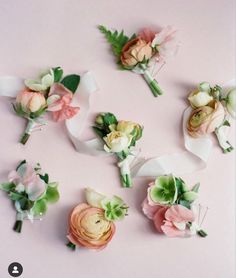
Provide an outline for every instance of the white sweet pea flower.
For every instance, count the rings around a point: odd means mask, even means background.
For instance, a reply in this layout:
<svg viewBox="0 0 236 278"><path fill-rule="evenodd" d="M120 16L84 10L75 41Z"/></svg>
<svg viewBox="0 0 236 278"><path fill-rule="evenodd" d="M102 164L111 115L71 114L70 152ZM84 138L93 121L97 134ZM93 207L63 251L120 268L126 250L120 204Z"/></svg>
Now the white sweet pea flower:
<svg viewBox="0 0 236 278"><path fill-rule="evenodd" d="M118 153L128 149L132 140L132 136L130 135L125 134L124 132L117 131L113 131L110 133L105 137L104 136L104 140L106 144L104 147L105 151L108 152Z"/></svg>
<svg viewBox="0 0 236 278"><path fill-rule="evenodd" d="M106 198L106 196L96 191L91 188L86 188L85 190L85 194L86 200L88 204L94 207L101 208L102 208L101 201Z"/></svg>
<svg viewBox="0 0 236 278"><path fill-rule="evenodd" d="M49 72L43 75L40 80L26 79L25 81L25 85L30 89L34 91L44 91L51 87L54 82L54 73L52 69L50 69Z"/></svg>
<svg viewBox="0 0 236 278"><path fill-rule="evenodd" d="M229 113L233 118L236 118L236 88L232 89L228 94L226 100L226 106Z"/></svg>

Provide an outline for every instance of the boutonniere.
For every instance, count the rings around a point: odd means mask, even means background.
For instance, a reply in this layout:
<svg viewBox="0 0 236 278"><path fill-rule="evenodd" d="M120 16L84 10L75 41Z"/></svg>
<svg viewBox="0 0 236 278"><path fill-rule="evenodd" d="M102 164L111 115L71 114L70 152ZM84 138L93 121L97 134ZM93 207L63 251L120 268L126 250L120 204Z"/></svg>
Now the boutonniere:
<svg viewBox="0 0 236 278"><path fill-rule="evenodd" d="M43 173L39 163L34 167L29 164L24 160L17 166L16 170L10 171L8 178L8 182L0 184L0 189L4 191L8 194L9 199L13 201L15 206L16 214L16 221L13 229L20 234L22 228L23 220L27 219L32 221L32 223L34 219L41 219L45 214L47 210L48 204L56 203L59 199L58 184L57 182L50 182L48 174Z"/></svg>
<svg viewBox="0 0 236 278"><path fill-rule="evenodd" d="M117 31L112 32L105 27L100 24L99 29L105 36L107 40L111 45L113 52L117 59L117 64L119 65L120 69L133 71L134 73L141 74L144 78L150 88L152 92L155 97L163 93L159 85L155 79L155 77L160 70L166 63L167 58L172 55L176 53L178 46L175 36L176 31L172 27L168 26L160 31L156 32L149 29L144 29L140 32L138 34L134 34L130 37L126 36L122 30L120 33Z"/></svg>
<svg viewBox="0 0 236 278"><path fill-rule="evenodd" d="M76 91L80 81L80 76L75 74L68 75L63 78L63 71L61 67L55 67L57 68L52 68L46 73L36 80L26 79L25 82L25 89L17 95L15 104L12 104L17 115L24 118L28 121L25 131L20 141L23 145L27 142L32 132L40 129L41 126L45 124L45 121L41 117L47 112L51 112L52 116L55 121L60 121L71 118L78 113L80 107L75 107L71 106L73 95Z"/></svg>
<svg viewBox="0 0 236 278"><path fill-rule="evenodd" d="M193 204L198 197L199 184L194 185L190 190L183 180L172 175L164 175L162 176L158 176L155 181L150 184L147 191L147 196L142 205L143 212L148 218L152 220L158 233L164 234L169 237L184 237L197 234L202 237L206 237L207 234L201 227L206 216L208 208L206 209L199 205Z"/></svg>
<svg viewBox="0 0 236 278"><path fill-rule="evenodd" d="M113 153L118 157L119 161L118 165L120 169L121 181L123 186L128 188L132 186L132 181L130 173L130 163L134 160L135 156L134 147L137 141L142 137L143 127L136 123L129 121L118 121L116 117L111 113L101 113L96 117L95 126L93 127L95 131L104 142L104 150L108 153Z"/></svg>
<svg viewBox="0 0 236 278"><path fill-rule="evenodd" d="M72 211L69 216L69 229L67 237L69 240L68 247L74 250L78 247L84 247L84 248L100 250L106 247L111 240L115 232L116 228L114 222L115 221L123 219L127 214L128 208L122 199L116 196L109 198L104 195L97 192L89 188L85 188L86 203L81 203L76 206Z"/></svg>
<svg viewBox="0 0 236 278"><path fill-rule="evenodd" d="M189 95L188 99L192 107L192 111L187 122L187 131L190 136L194 138L199 138L207 135L213 133L216 135L220 146L223 150L224 153L232 152L233 148L229 141L227 140L225 132L228 127L229 129L231 120L236 117L236 89L233 89L228 92L224 92L222 88L218 85L211 87L209 83L205 82L199 84L197 88Z"/></svg>

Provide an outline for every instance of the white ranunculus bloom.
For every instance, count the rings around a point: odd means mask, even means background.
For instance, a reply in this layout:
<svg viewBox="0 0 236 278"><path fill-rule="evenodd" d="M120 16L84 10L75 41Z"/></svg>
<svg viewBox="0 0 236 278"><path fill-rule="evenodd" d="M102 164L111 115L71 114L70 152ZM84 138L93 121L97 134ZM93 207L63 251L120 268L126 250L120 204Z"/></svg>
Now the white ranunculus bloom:
<svg viewBox="0 0 236 278"><path fill-rule="evenodd" d="M235 88L231 90L228 94L226 101L226 106L228 111L233 118L236 118L236 88Z"/></svg>
<svg viewBox="0 0 236 278"><path fill-rule="evenodd" d="M188 98L188 99L193 107L196 108L201 107L206 105L213 100L213 97L206 91L195 91L193 92L192 92Z"/></svg>
<svg viewBox="0 0 236 278"><path fill-rule="evenodd" d="M52 69L50 69L50 71L44 75L42 76L40 80L26 79L25 81L25 85L30 89L34 91L44 91L51 87L54 82L54 73Z"/></svg>
<svg viewBox="0 0 236 278"><path fill-rule="evenodd" d="M109 152L118 153L128 149L128 148L130 145L132 138L132 136L128 135L123 132L115 131L113 131L110 133L105 137L104 138L104 142L105 140L106 144L104 147L105 151Z"/></svg>

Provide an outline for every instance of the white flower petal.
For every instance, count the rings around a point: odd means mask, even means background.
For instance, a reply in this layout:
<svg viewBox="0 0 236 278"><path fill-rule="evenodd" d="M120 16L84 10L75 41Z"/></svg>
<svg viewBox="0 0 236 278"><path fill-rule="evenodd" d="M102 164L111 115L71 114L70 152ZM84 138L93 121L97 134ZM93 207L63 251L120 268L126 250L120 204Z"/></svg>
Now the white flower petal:
<svg viewBox="0 0 236 278"><path fill-rule="evenodd" d="M85 195L87 203L92 206L95 207L101 208L102 206L101 207L101 202L105 197L106 199L106 196L101 194L97 192L91 188L86 188L85 191Z"/></svg>
<svg viewBox="0 0 236 278"><path fill-rule="evenodd" d="M43 76L41 80L42 85L43 85L48 88L49 87L54 83L54 75L48 74L47 74Z"/></svg>

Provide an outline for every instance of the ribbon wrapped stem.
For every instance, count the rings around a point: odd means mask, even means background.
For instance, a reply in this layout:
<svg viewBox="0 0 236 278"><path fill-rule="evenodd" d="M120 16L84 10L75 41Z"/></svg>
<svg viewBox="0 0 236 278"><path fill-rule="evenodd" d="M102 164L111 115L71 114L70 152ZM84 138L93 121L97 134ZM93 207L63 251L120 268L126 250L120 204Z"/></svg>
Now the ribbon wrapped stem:
<svg viewBox="0 0 236 278"><path fill-rule="evenodd" d="M163 92L160 87L157 81L153 78L148 70L145 70L143 74L143 76L145 80L150 88L154 96L156 97L163 94Z"/></svg>
<svg viewBox="0 0 236 278"><path fill-rule="evenodd" d="M29 118L28 121L25 131L21 138L20 143L24 145L25 145L29 138L33 130L36 126L37 124L33 119Z"/></svg>

